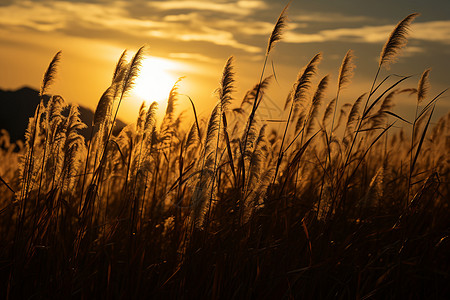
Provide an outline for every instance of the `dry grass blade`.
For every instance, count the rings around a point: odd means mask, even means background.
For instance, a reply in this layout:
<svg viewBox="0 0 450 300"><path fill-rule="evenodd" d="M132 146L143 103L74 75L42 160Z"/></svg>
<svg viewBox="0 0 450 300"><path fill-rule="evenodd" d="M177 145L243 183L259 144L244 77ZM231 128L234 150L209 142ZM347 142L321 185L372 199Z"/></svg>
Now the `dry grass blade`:
<svg viewBox="0 0 450 300"><path fill-rule="evenodd" d="M4 184L12 193L15 193L15 191L8 185L4 179L0 176L0 182Z"/></svg>
<svg viewBox="0 0 450 300"><path fill-rule="evenodd" d="M364 120L369 114L370 112L383 97L389 92L402 82L410 78L412 76L405 76L400 79L393 84L375 99L373 102L368 108L366 106L365 109L363 111L362 119ZM366 104L367 106L367 101Z"/></svg>
<svg viewBox="0 0 450 300"><path fill-rule="evenodd" d="M394 126L395 122L392 123L385 128L383 130L370 144L364 152L363 154L358 161L358 162L351 174L347 179L348 182L356 173L359 167L362 163L364 160L364 159L372 148L383 135L386 134L389 129ZM345 164L345 166L346 166L351 163L347 160Z"/></svg>
<svg viewBox="0 0 450 300"><path fill-rule="evenodd" d="M195 106L193 100L187 95L185 95L189 100L191 104L193 110L197 132L200 142L201 144L202 142L202 138L199 124L197 115Z"/></svg>
<svg viewBox="0 0 450 300"><path fill-rule="evenodd" d="M410 176L412 176L418 157L422 147L426 134L428 128L435 108L435 104L434 104L430 112L424 129L423 130L415 155L410 168Z"/></svg>
<svg viewBox="0 0 450 300"><path fill-rule="evenodd" d="M369 117L370 122L369 120L370 125L374 128L378 128L382 127L386 120L386 112L391 110L394 106L393 102L394 96L400 91L396 90L394 90L388 94L384 99L380 106L380 107L376 113Z"/></svg>
<svg viewBox="0 0 450 300"><path fill-rule="evenodd" d="M282 174L286 174L286 177L282 187L280 190L280 194L282 193L285 187L287 182L291 176L296 173L292 171L300 162L300 161L309 145L319 132L317 132L309 138L302 146L302 147L295 152L295 154L292 159L288 164L284 173ZM277 163L276 168L279 168L281 162L280 159ZM273 182L275 183L277 172L275 172L275 176Z"/></svg>
<svg viewBox="0 0 450 300"><path fill-rule="evenodd" d="M398 24L391 33L388 40L384 46L380 55L379 67L383 66L387 69L391 63L395 62L402 48L406 45L407 41L407 36L409 32L410 25L415 18L420 15L418 13L414 13L409 15L400 22Z"/></svg>

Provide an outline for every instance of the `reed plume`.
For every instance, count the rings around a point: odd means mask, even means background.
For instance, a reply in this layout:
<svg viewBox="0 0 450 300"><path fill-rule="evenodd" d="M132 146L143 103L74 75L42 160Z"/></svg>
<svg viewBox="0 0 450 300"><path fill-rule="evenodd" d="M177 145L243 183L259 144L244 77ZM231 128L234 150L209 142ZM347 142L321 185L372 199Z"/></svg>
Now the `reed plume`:
<svg viewBox="0 0 450 300"><path fill-rule="evenodd" d="M234 59L232 55L231 57L229 57L224 68L221 81L220 83L220 87L218 92L219 100L221 104L223 113L225 113L228 109L229 104L231 103L232 97L231 95L234 90L234 78L233 65Z"/></svg>
<svg viewBox="0 0 450 300"><path fill-rule="evenodd" d="M122 95L126 95L130 92L134 85L135 79L138 77L141 65L144 58L145 53L147 50L147 46L144 45L136 52L129 64L124 77L122 85L123 86L122 91ZM122 66L123 62L121 62L124 58L123 59L124 54L123 53L119 60L118 67Z"/></svg>
<svg viewBox="0 0 450 300"><path fill-rule="evenodd" d="M113 96L113 86L111 85L112 86L108 87L102 95L98 103L94 113L93 126L97 127L104 123L109 116L111 112L114 97Z"/></svg>
<svg viewBox="0 0 450 300"><path fill-rule="evenodd" d="M340 91L351 82L352 76L353 78L355 65L354 64L354 55L352 50L348 50L344 58L340 67L338 78L338 86L336 98L336 103L334 107L333 114L332 122L330 132L329 138L332 139L337 108L337 104L339 99Z"/></svg>
<svg viewBox="0 0 450 300"><path fill-rule="evenodd" d="M144 130L145 121L147 113L147 110L145 101L143 102L142 102L140 107L139 109L138 116L136 124L136 131L138 134L142 134Z"/></svg>
<svg viewBox="0 0 450 300"><path fill-rule="evenodd" d="M251 189L255 188L257 182L261 174L265 169L264 165L267 154L268 148L265 133L267 125L266 124L261 127L258 137L254 144L254 149L250 155L248 181L247 186L247 190L251 190Z"/></svg>
<svg viewBox="0 0 450 300"><path fill-rule="evenodd" d="M291 99L291 104L289 113L287 121L285 127L281 143L274 175L274 184L277 177L280 165L283 158L284 151L283 146L287 133L291 119L294 119L303 101L307 97L307 93L310 87L312 77L315 75L317 67L321 59L321 53L317 53L313 58L304 69L304 70L299 73L296 81L291 92L293 97L288 97L287 100ZM303 118L305 117L305 112L303 109L302 112L298 119L302 120L299 122L303 122ZM286 103L285 107L290 104Z"/></svg>
<svg viewBox="0 0 450 300"><path fill-rule="evenodd" d="M247 121L246 130L247 130L251 129L253 124L256 112L261 100L260 98L261 84L263 80L269 54L272 49L277 42L281 39L283 30L285 29L287 22L286 12L288 7L290 3L288 3L281 13L278 19L269 39L261 74L260 77L258 89L256 90L255 99L253 103L252 110L249 116ZM247 140L248 136L246 131L245 136L243 139L243 147L242 152L245 153L246 151ZM242 168L242 185L245 186L245 168ZM239 162L243 167L244 161Z"/></svg>
<svg viewBox="0 0 450 300"><path fill-rule="evenodd" d="M386 112L390 112L394 106L393 101L395 95L399 93L398 89L391 92L385 97L378 110L374 115L369 118L369 122L366 124L370 124L370 128L377 129L381 128L386 122L387 114Z"/></svg>
<svg viewBox="0 0 450 300"><path fill-rule="evenodd" d="M252 105L255 100L255 97L258 90L261 91L258 93L263 94L268 87L273 76L272 75L267 77L262 81L262 82L255 85L251 90L247 91L241 103L239 108L243 110L243 109L246 103L247 104ZM242 112L241 110L235 109L233 110L236 111Z"/></svg>
<svg viewBox="0 0 450 300"><path fill-rule="evenodd" d="M357 99L353 105L348 116L344 136L344 142L347 146L353 138L354 137L355 125L359 118L359 112L362 100L366 95L365 93L360 96Z"/></svg>
<svg viewBox="0 0 450 300"><path fill-rule="evenodd" d="M160 126L161 135L163 140L169 139L172 132L172 127L174 120L174 112L176 103L178 99L178 87L179 83L183 78L184 77L180 77L175 83L172 88L169 94L167 105L164 117Z"/></svg>
<svg viewBox="0 0 450 300"><path fill-rule="evenodd" d="M46 118L49 124L53 123L54 120L57 119L61 120L63 118L62 114L62 110L63 110L65 106L65 103L64 98L58 95L53 95L49 100L47 106L47 118Z"/></svg>
<svg viewBox="0 0 450 300"><path fill-rule="evenodd" d="M282 35L287 25L287 10L289 6L290 3L288 3L281 13L277 20L277 21L269 39L267 48L266 53L266 55L268 55L278 41L280 41L282 37Z"/></svg>
<svg viewBox="0 0 450 300"><path fill-rule="evenodd" d="M185 144L185 148L188 149L199 141L199 137L197 127L195 122L193 122L188 132L188 133Z"/></svg>
<svg viewBox="0 0 450 300"><path fill-rule="evenodd" d="M395 62L402 49L407 43L407 38L410 28L412 22L420 13L414 13L409 15L401 21L398 24L391 33L389 38L385 44L381 52L379 62L379 69L383 66L388 69L390 64Z"/></svg>
<svg viewBox="0 0 450 300"><path fill-rule="evenodd" d="M126 59L127 55L127 50L124 50L121 55L116 65L113 75L112 82L116 82L121 80L124 75L124 71L125 71L127 67L127 63Z"/></svg>
<svg viewBox="0 0 450 300"><path fill-rule="evenodd" d="M156 112L158 108L158 103L156 102L152 102L152 103L147 111L145 118L144 127L145 133L150 133L155 125L156 125Z"/></svg>
<svg viewBox="0 0 450 300"><path fill-rule="evenodd" d="M221 106L219 102L214 108L212 112L208 123L205 140L201 168L199 171L199 178L196 184L192 199L192 203L193 207L191 215L197 228L203 228L205 219L209 218L212 202L214 179L216 171L216 165L217 153L219 150L217 146L218 136L220 134L221 110Z"/></svg>
<svg viewBox="0 0 450 300"><path fill-rule="evenodd" d="M350 84L351 80L354 75L355 64L354 63L354 55L353 50L348 50L342 62L341 66L339 70L338 81L338 92L349 84Z"/></svg>
<svg viewBox="0 0 450 300"><path fill-rule="evenodd" d="M341 107L340 112L338 119L338 121L335 127L335 131L336 130L343 124L343 122L352 106L352 104L348 103L346 103Z"/></svg>
<svg viewBox="0 0 450 300"><path fill-rule="evenodd" d="M336 102L336 98L333 98L327 105L324 112L322 120L322 125L324 129L326 127L326 123L329 119L333 113L334 109L335 111Z"/></svg>
<svg viewBox="0 0 450 300"><path fill-rule="evenodd" d="M229 162L231 169L233 175L236 181L236 172L234 166L233 158L230 140L228 132L228 125L226 113L228 109L229 104L231 103L232 97L231 95L234 90L234 81L233 62L234 60L232 55L227 61L223 71L222 79L220 84L219 93L219 99L221 107L222 113L222 122L224 126L223 129ZM217 148L219 147L220 133L220 128L218 132L217 143Z"/></svg>
<svg viewBox="0 0 450 300"><path fill-rule="evenodd" d="M320 63L322 57L321 53L317 53L312 59L304 69L304 70L299 73L298 78L295 84L295 87L293 95L292 100L294 111L298 110L300 105L307 97L307 93L310 87L311 82L312 78L316 73L318 64Z"/></svg>
<svg viewBox="0 0 450 300"><path fill-rule="evenodd" d="M306 125L306 129L305 136L307 137L313 133L315 123L324 94L328 84L329 78L328 74L326 76L322 78L322 79L318 85L315 93L312 99L311 105Z"/></svg>
<svg viewBox="0 0 450 300"><path fill-rule="evenodd" d="M429 76L431 69L428 69L424 71L419 81L417 91L417 104L420 104L426 97L430 88L429 77Z"/></svg>
<svg viewBox="0 0 450 300"><path fill-rule="evenodd" d="M60 60L62 52L60 50L53 58L48 67L44 75L39 94L40 96L41 97L47 93L49 87L54 81L56 75L57 67L58 64Z"/></svg>
<svg viewBox="0 0 450 300"><path fill-rule="evenodd" d="M64 149L69 149L73 144L77 143L84 144L84 138L79 133L79 131L87 127L81 120L78 105L71 104L68 116L66 122L66 139Z"/></svg>

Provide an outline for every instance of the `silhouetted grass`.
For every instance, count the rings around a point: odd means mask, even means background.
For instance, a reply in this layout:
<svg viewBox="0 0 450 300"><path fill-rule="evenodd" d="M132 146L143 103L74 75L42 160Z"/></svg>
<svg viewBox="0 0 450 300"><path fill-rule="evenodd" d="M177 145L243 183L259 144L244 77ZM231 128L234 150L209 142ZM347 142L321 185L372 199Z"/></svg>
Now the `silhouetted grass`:
<svg viewBox="0 0 450 300"><path fill-rule="evenodd" d="M428 97L428 70L423 74L416 88L401 87L412 80L406 76L391 81L391 75L378 82L380 68L393 62L406 42L407 28L416 15L411 15L397 25L383 49L372 87L352 103L338 104L340 90L350 88L353 71L352 50L345 55L339 74L337 95L321 110L330 81L328 76L322 77L313 93L320 53L300 72L286 101L286 119L282 133L273 130L258 117L258 108L271 77L263 79L267 57L277 41L281 39L287 16L284 9L270 38L260 80L238 105L233 96L234 73L232 57L226 63L218 91L218 101L208 119L199 118L191 98L193 123L184 127L174 108L179 97L176 84L170 93L165 116L158 125L155 102L149 108L142 104L136 123L128 125L115 137L112 132L117 113L138 75L144 47L127 63L124 53L119 60L111 84L102 96L96 109L90 141L85 141L78 131L86 126L80 121L77 105L66 106L63 97L50 95L47 103L41 102L29 123L25 142L17 150L3 130L0 137L1 185L0 204L0 273L2 298L221 298L225 299L332 298L445 298L449 294L450 246L449 132L450 114L442 117L435 126L430 122L436 102L442 94ZM408 121L391 111L396 97L408 93L418 104L414 120ZM60 57L58 52L45 74L40 96L46 95ZM411 127L412 136L407 138L403 130L395 130L393 123Z"/></svg>

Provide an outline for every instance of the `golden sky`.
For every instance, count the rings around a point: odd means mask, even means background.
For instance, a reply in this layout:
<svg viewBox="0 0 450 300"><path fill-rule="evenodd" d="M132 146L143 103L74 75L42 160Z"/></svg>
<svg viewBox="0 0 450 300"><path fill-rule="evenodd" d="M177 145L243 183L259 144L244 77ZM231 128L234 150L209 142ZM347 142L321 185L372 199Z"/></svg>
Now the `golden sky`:
<svg viewBox="0 0 450 300"><path fill-rule="evenodd" d="M196 103L200 114L207 115L216 101L214 94L219 82L223 66L230 55L236 58L236 100L240 101L246 90L251 88L259 79L267 39L279 14L288 1L189 1L133 1L0 1L0 89L15 89L25 85L39 88L41 78L54 54L61 49L63 54L56 82L51 92L62 95L66 100L94 109L99 98L109 84L116 62L123 50L128 49L130 58L138 48L145 44L149 46L149 60L145 62L142 81L138 86L140 90L127 100L121 109L121 118L132 122L142 101L160 101L161 96L180 76L186 76L180 83L180 93L189 95ZM288 10L289 28L269 59L268 76L275 71L277 82L273 81L268 93L273 118L279 117L287 94L299 70L319 51L324 55L317 80L329 73L335 81L341 61L348 49L355 50L357 70L352 85L343 95L345 102L352 102L359 95L368 90L377 67L377 60L382 47L396 23L412 12L422 13L413 23L410 40L400 60L383 74L415 75L406 85L416 87L421 73L431 66L432 95L450 86L450 1L432 0L427 1L383 0L372 2L349 0L335 1L331 0L303 1L293 0ZM450 107L450 100L447 95L438 102L438 115L447 112ZM187 98L180 97L179 111L189 108ZM400 103L401 108L408 111L415 103ZM332 97L335 88L330 86L328 95ZM150 91L145 90L147 80L156 84L147 84Z"/></svg>

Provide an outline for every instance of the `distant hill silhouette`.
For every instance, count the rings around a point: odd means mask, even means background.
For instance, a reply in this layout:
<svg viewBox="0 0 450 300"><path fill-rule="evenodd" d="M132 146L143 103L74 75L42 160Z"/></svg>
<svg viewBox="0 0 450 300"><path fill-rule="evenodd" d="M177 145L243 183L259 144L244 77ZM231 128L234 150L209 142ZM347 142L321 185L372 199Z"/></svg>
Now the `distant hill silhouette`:
<svg viewBox="0 0 450 300"><path fill-rule="evenodd" d="M24 140L24 135L28 124L29 118L33 116L36 108L39 103L39 92L32 88L24 87L14 91L5 91L0 89L0 129L5 129L10 133L11 141ZM80 132L86 139L90 139L90 129L94 115L93 111L80 105L79 107L81 120L89 127ZM119 120L116 123L116 130L123 128L126 124Z"/></svg>

